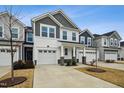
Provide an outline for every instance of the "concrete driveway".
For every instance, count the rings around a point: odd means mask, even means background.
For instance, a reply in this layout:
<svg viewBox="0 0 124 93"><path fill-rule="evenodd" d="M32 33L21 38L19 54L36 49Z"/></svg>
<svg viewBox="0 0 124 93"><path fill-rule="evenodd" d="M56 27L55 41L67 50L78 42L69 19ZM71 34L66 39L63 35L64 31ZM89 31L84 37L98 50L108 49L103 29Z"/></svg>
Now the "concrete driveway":
<svg viewBox="0 0 124 93"><path fill-rule="evenodd" d="M116 87L116 88L120 86L117 86L108 82L102 80L89 75L78 71L73 68L77 67L75 68L80 67L86 67L86 65L82 65L73 67L69 67L56 65L40 65L36 66L36 68L34 72L34 87L37 88L112 88Z"/></svg>
<svg viewBox="0 0 124 93"><path fill-rule="evenodd" d="M9 72L10 71L10 67L8 66L0 66L0 77Z"/></svg>
<svg viewBox="0 0 124 93"><path fill-rule="evenodd" d="M107 67L117 69L124 70L124 64L111 63L99 62L98 61L98 66Z"/></svg>

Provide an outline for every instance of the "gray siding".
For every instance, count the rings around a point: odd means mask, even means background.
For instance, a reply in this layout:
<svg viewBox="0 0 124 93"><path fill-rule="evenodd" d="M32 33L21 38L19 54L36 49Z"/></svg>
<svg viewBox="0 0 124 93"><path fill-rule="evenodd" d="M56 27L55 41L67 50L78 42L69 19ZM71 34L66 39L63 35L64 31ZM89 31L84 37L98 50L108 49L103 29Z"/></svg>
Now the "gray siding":
<svg viewBox="0 0 124 93"><path fill-rule="evenodd" d="M49 25L56 26L56 38L59 38L60 36L60 28L51 18L47 17L45 18L44 18L40 20L36 21L35 26L35 34L36 36L40 36L40 23Z"/></svg>
<svg viewBox="0 0 124 93"><path fill-rule="evenodd" d="M87 44L87 39L89 36L92 40L91 45L93 44L93 39L89 34L88 32L83 32L85 33L80 34L80 36L84 36L85 38L85 44ZM79 40L80 42L80 37Z"/></svg>
<svg viewBox="0 0 124 93"><path fill-rule="evenodd" d="M66 27L78 29L75 27L69 22L65 19L61 13L56 13L58 14L53 15L62 25Z"/></svg>

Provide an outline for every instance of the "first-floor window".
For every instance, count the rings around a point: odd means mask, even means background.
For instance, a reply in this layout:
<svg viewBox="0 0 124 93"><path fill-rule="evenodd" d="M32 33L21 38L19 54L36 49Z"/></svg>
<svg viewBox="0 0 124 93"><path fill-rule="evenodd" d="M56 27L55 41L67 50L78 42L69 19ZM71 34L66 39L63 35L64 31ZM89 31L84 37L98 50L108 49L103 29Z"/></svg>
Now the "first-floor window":
<svg viewBox="0 0 124 93"><path fill-rule="evenodd" d="M42 37L48 37L48 28L44 26L42 26Z"/></svg>
<svg viewBox="0 0 124 93"><path fill-rule="evenodd" d="M0 37L3 37L3 29L1 25L0 28Z"/></svg>
<svg viewBox="0 0 124 93"><path fill-rule="evenodd" d="M55 36L54 32L55 34L55 29L50 27L49 30L49 37L54 38Z"/></svg>
<svg viewBox="0 0 124 93"><path fill-rule="evenodd" d="M67 40L67 31L63 31L63 39L66 40Z"/></svg>
<svg viewBox="0 0 124 93"><path fill-rule="evenodd" d="M81 44L85 44L85 37L84 36L80 36L80 42Z"/></svg>
<svg viewBox="0 0 124 93"><path fill-rule="evenodd" d="M76 41L76 33L73 32L72 35L72 40L75 41Z"/></svg>
<svg viewBox="0 0 124 93"><path fill-rule="evenodd" d="M65 48L65 55L68 55L68 50L69 49Z"/></svg>
<svg viewBox="0 0 124 93"><path fill-rule="evenodd" d="M12 33L12 38L18 38L18 28L13 28L11 29Z"/></svg>

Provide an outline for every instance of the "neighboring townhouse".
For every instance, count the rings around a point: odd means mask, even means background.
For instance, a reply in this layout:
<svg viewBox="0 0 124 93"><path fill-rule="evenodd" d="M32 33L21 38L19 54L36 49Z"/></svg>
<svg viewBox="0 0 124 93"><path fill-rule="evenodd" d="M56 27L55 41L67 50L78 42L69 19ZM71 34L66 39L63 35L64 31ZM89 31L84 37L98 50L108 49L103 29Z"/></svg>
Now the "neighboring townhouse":
<svg viewBox="0 0 124 93"><path fill-rule="evenodd" d="M94 37L92 33L87 29L86 29L82 31L81 31L79 35L79 41L80 43L85 45L85 51L81 50L79 52L79 56L78 54L79 58L79 62L83 62L82 61L83 52L85 52L86 62L89 63L94 60L98 60L99 58L99 53L98 49L94 46Z"/></svg>
<svg viewBox="0 0 124 93"><path fill-rule="evenodd" d="M119 58L119 60L124 60L124 41L120 42L120 45L121 49L119 53L120 53Z"/></svg>
<svg viewBox="0 0 124 93"><path fill-rule="evenodd" d="M10 65L11 63L11 56L10 51L11 53L10 44L10 34L9 29L6 23L10 22L9 21L9 17L8 19L9 15L9 13L5 12L1 12L0 15L0 61L1 59L0 64L0 66L5 65ZM24 24L19 20L14 17L13 18L12 23L13 23L11 31L12 30L13 45L14 47L13 46L14 56L14 61L16 61L20 59L22 59L22 46L24 39L24 30L25 24Z"/></svg>
<svg viewBox="0 0 124 93"><path fill-rule="evenodd" d="M111 60L115 60L115 62L118 58L120 47L120 42L121 38L117 31L110 31L112 32L105 33L101 35L95 34L94 33L95 40L96 41L94 41L99 50L99 57L101 61Z"/></svg>
<svg viewBox="0 0 124 93"><path fill-rule="evenodd" d="M33 59L33 34L32 27L27 26L26 28L25 26L25 37L23 45L23 60L28 61L32 61Z"/></svg>
<svg viewBox="0 0 124 93"><path fill-rule="evenodd" d="M81 30L77 27L67 15L61 10L56 10L58 11L50 12L46 13L33 18L32 21L33 27L34 39L33 56L33 60L39 64L58 64L58 61L60 61L60 64L63 65L65 61L65 60L72 59L76 61L78 61L75 59L78 59L78 49L85 49L84 45L83 44L79 44L79 34Z"/></svg>

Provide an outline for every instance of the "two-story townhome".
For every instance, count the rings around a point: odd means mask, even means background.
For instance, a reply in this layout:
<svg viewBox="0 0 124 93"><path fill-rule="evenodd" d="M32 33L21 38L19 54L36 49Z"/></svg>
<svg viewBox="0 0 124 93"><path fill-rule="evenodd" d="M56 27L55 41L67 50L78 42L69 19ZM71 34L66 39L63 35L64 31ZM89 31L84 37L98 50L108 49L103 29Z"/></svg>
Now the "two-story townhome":
<svg viewBox="0 0 124 93"><path fill-rule="evenodd" d="M33 56L33 34L32 27L27 26L26 28L25 26L25 32L24 36L25 34L25 39L23 40L25 40L23 44L23 60L28 61L32 61L33 59L32 60Z"/></svg>
<svg viewBox="0 0 124 93"><path fill-rule="evenodd" d="M121 38L117 31L110 31L112 32L105 33L101 35L95 34L94 34L96 46L98 47L99 51L99 56L100 60L104 61L109 60L115 60L115 62L118 58L118 54L120 53L118 53L120 49L120 42Z"/></svg>
<svg viewBox="0 0 124 93"><path fill-rule="evenodd" d="M80 32L79 37L79 42L84 45L85 45L85 51L84 50L80 50L79 53L78 58L79 56L79 62L82 62L82 56L84 56L86 57L86 63L89 63L94 60L98 60L99 58L99 53L98 49L94 46L94 37L92 33L87 29L84 29L84 30ZM85 55L83 55L84 53L82 52L86 52L85 53Z"/></svg>
<svg viewBox="0 0 124 93"><path fill-rule="evenodd" d="M121 48L119 54L120 52L119 56L119 60L124 60L124 41L122 41L121 43L120 41L120 46Z"/></svg>
<svg viewBox="0 0 124 93"><path fill-rule="evenodd" d="M39 64L58 64L58 60L60 60L60 64L63 65L64 61L67 59L77 59L77 51L78 49L82 49L84 48L83 44L79 44L79 34L81 30L77 27L67 15L61 10L56 10L58 11L50 12L46 13L33 18L32 20L32 24L34 36L34 40L33 55L33 60Z"/></svg>
<svg viewBox="0 0 124 93"><path fill-rule="evenodd" d="M0 58L1 62L0 60L0 65L10 65L11 63L11 55L10 51L11 53L10 44L10 32L8 27L9 19L10 14L7 12L1 12L0 15ZM12 22L11 20L12 24L12 29L11 27L12 33L13 44L14 48L13 46L14 56L14 61L16 61L20 59L22 59L22 46L24 39L24 30L25 24L24 24L19 20L14 17L12 17Z"/></svg>

